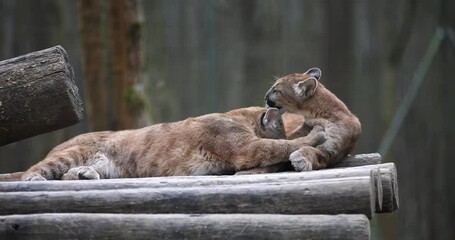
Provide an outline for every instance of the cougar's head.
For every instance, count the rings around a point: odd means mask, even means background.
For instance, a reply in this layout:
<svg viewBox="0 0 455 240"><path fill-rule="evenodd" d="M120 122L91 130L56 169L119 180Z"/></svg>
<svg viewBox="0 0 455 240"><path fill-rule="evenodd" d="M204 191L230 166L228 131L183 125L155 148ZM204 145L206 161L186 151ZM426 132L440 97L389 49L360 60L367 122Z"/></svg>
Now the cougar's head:
<svg viewBox="0 0 455 240"><path fill-rule="evenodd" d="M262 138L278 139L282 139L286 138L286 135L284 126L282 118L278 109L276 108L270 108L266 110L260 115L259 123L258 124L259 132Z"/></svg>
<svg viewBox="0 0 455 240"><path fill-rule="evenodd" d="M296 73L285 76L278 79L275 83L268 91L265 96L266 107L271 108L276 108L280 110L280 113L289 112L295 112L300 109L300 105L308 99L312 97L317 90L319 85L318 81L321 76L321 70L318 68L310 68L307 72L303 73Z"/></svg>

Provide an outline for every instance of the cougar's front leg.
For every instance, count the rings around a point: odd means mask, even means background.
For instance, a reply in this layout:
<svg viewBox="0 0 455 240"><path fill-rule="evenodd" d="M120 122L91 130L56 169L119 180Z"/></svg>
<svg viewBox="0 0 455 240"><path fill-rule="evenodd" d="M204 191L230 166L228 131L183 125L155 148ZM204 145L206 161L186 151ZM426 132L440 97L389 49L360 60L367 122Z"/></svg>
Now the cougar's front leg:
<svg viewBox="0 0 455 240"><path fill-rule="evenodd" d="M298 138L307 136L311 131L313 128L313 126L310 126L305 122L301 127L291 133L287 136L287 139L292 140Z"/></svg>
<svg viewBox="0 0 455 240"><path fill-rule="evenodd" d="M233 164L236 171L238 171L260 167L267 167L279 163L288 161L291 153L297 150L303 146L316 146L326 141L326 134L323 127L317 126L319 127L314 127L308 136L292 140L276 139L257 139L250 144L243 144L245 145L239 152L238 157L233 159ZM260 172L265 170L256 170Z"/></svg>

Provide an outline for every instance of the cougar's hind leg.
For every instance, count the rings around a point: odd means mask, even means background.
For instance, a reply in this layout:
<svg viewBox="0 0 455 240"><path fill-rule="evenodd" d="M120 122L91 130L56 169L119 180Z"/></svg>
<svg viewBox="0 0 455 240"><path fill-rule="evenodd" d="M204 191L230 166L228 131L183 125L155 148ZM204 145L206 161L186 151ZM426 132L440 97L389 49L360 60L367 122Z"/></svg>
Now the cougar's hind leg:
<svg viewBox="0 0 455 240"><path fill-rule="evenodd" d="M324 145L320 145L316 147L305 146L294 152L290 155L290 160L296 171L306 171L323 169L327 167L331 159L330 151L322 146Z"/></svg>

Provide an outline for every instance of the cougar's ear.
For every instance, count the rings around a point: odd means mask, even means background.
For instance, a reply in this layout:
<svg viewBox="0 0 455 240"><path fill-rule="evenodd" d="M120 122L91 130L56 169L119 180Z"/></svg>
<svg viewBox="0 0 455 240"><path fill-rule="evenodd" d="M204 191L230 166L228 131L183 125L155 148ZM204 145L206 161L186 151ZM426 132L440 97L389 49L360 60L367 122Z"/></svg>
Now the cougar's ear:
<svg viewBox="0 0 455 240"><path fill-rule="evenodd" d="M309 76L313 77L318 80L319 80L322 74L321 70L319 68L313 67L315 68L310 68L305 74L309 75Z"/></svg>
<svg viewBox="0 0 455 240"><path fill-rule="evenodd" d="M313 77L311 77L309 78L299 82L293 86L294 91L298 96L302 96L305 98L307 98L313 95L317 89L319 83L317 79Z"/></svg>
<svg viewBox="0 0 455 240"><path fill-rule="evenodd" d="M280 121L282 121L279 109L275 108L268 108L262 120L262 124L268 129L277 127Z"/></svg>

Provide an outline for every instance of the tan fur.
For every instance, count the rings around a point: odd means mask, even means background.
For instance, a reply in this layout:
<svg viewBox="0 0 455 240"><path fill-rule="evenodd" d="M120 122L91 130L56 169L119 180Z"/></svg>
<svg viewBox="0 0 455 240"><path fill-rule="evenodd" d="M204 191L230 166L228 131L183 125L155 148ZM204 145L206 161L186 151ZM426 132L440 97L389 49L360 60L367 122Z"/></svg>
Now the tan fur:
<svg viewBox="0 0 455 240"><path fill-rule="evenodd" d="M325 140L325 134L321 129L314 131L307 137L290 140L270 138L281 138L285 136L282 120L277 109L272 110L258 107L252 107L224 113L215 113L187 119L179 122L158 124L135 130L95 132L80 135L54 148L45 159L33 166L22 176L22 180L71 179L87 179L110 178L165 176L178 175L203 175L233 173L241 170L255 167L271 165L289 160L289 155L301 147L307 145L316 145Z"/></svg>
<svg viewBox="0 0 455 240"><path fill-rule="evenodd" d="M301 137L307 136L312 129L308 129L307 127L303 128L305 118L301 115L287 112L285 112L282 116L284 127L286 134L286 139L292 140ZM281 172L288 171L295 171L294 167L293 167L289 161L285 161L287 162L282 162L277 164L264 167L259 167L251 169L244 170L236 172L236 176L237 175L260 174Z"/></svg>
<svg viewBox="0 0 455 240"><path fill-rule="evenodd" d="M278 79L267 93L265 99L268 106L279 108L281 113L286 112L296 113L305 116L305 123L301 130L300 134L304 134L317 125L324 127L327 135L327 141L316 147L310 147L306 146L293 153L290 158L293 165L298 171L316 169L321 169L336 163L352 151L361 133L361 125L357 117L349 111L345 104L319 82L321 74L320 70L315 67L302 74L298 73L291 74Z"/></svg>
<svg viewBox="0 0 455 240"><path fill-rule="evenodd" d="M291 139L289 140L295 139L299 137L304 137L310 132L306 130L304 132L302 127L305 121L305 120L304 116L297 114L286 112L282 115L282 117L286 134L286 139Z"/></svg>
<svg viewBox="0 0 455 240"><path fill-rule="evenodd" d="M14 181L21 180L21 178L24 172L16 172L12 173L8 173L0 174L0 181Z"/></svg>

